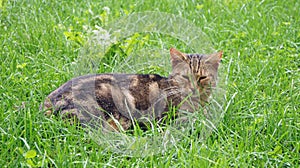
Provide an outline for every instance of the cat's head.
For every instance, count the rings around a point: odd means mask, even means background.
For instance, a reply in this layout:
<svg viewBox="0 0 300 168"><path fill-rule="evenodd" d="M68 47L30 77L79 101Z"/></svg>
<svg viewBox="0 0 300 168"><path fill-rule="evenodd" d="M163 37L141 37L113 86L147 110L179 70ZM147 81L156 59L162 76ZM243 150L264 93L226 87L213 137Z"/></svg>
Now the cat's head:
<svg viewBox="0 0 300 168"><path fill-rule="evenodd" d="M170 52L172 67L172 76L177 76L177 77L180 81L184 81L188 80L190 81L199 88L203 88L208 86L215 87L216 85L217 79L218 69L222 56L222 52L219 52L211 54L186 54L179 51L171 47Z"/></svg>

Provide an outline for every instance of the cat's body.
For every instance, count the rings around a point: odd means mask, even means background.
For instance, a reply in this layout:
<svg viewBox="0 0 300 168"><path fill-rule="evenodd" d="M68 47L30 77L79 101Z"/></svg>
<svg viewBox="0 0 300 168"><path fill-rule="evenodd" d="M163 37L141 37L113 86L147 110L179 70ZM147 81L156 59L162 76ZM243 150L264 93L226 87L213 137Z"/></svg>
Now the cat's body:
<svg viewBox="0 0 300 168"><path fill-rule="evenodd" d="M207 102L211 92L211 88L216 86L217 70L222 54L221 52L209 55L189 54L184 54L174 49L170 50L172 66L172 72L168 78L157 75L125 74L104 74L88 75L75 78L69 81L50 94L46 99L43 105L47 115L61 115L65 118L75 117L84 125L95 126L95 124L101 126L106 130L119 130L120 128L126 130L131 126L134 121L143 122L162 119L172 106L178 106L179 110L192 112L196 111Z"/></svg>

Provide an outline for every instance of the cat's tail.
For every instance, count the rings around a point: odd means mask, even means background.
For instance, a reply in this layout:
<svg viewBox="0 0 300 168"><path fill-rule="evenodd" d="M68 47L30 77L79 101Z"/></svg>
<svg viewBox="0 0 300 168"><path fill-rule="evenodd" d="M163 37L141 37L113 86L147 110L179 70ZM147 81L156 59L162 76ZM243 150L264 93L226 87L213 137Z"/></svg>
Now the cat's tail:
<svg viewBox="0 0 300 168"><path fill-rule="evenodd" d="M45 112L43 113L48 117L50 117L53 113L53 105L51 101L47 96L45 100L43 103L41 103L39 107L39 111Z"/></svg>

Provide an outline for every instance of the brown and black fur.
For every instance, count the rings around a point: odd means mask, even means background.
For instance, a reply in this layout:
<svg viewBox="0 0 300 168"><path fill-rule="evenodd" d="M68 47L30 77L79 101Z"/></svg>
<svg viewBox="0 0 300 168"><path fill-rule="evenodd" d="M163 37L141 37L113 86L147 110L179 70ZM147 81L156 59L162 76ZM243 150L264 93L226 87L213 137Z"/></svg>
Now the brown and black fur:
<svg viewBox="0 0 300 168"><path fill-rule="evenodd" d="M212 87L216 86L218 66L222 56L222 52L207 55L193 54L184 54L171 47L170 51L172 66L172 72L168 78L153 74L99 74L82 76L72 79L48 95L42 107L46 111L46 115L61 115L65 118L70 118L75 117L81 124L91 126L101 125L104 130L118 130L122 129L126 130L131 126L134 121L143 122L162 119L167 111L174 106L178 106L179 111L186 111L193 112L204 106L208 102Z"/></svg>

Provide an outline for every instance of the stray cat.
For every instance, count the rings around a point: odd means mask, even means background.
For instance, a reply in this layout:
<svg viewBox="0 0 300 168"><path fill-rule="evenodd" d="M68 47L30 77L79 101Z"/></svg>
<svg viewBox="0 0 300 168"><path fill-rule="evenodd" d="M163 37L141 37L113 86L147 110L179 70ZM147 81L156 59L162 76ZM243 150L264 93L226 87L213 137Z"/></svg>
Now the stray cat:
<svg viewBox="0 0 300 168"><path fill-rule="evenodd" d="M82 125L89 126L101 126L103 130L113 131L126 130L130 128L134 122L144 122L154 120L158 121L167 116L167 112L173 107L178 107L177 115L184 111L193 112L197 111L207 103L213 87L216 87L218 69L220 61L222 57L222 52L215 53L207 55L203 54L184 54L171 47L170 52L172 67L172 72L168 78L153 74L98 74L81 76L73 79L65 83L46 97L45 101L41 106L47 116L54 115L60 115L64 118L76 118ZM207 113L205 109L203 113Z"/></svg>

